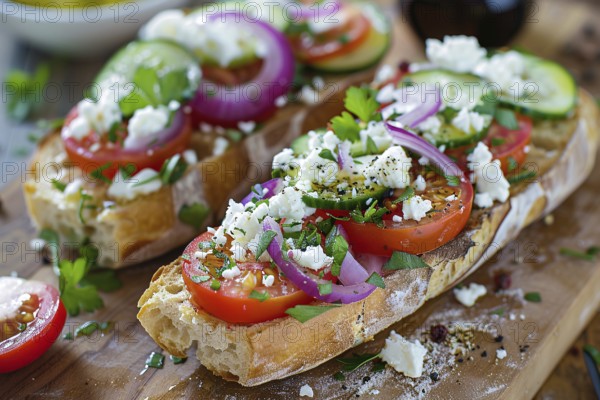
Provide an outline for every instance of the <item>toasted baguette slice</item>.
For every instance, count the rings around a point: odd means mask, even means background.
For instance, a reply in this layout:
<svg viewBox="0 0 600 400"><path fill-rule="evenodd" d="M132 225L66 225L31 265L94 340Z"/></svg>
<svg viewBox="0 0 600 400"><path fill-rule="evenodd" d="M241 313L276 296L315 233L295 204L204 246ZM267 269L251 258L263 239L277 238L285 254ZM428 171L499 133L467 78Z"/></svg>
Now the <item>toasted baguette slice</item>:
<svg viewBox="0 0 600 400"><path fill-rule="evenodd" d="M282 109L258 131L237 143L233 143L222 156L211 156L215 134L194 132L191 146L201 161L189 168L185 176L171 186L165 186L153 193L137 197L130 201L116 201L107 195L108 184L92 181L68 160L58 132L49 135L41 142L26 175L24 193L29 214L38 229L47 228L55 230L65 242L78 243L87 240L99 249L98 263L104 267L118 268L146 261L188 242L207 226L214 224L224 213L229 198L240 198L247 194L251 185L268 179L273 156L300 134L309 129L321 127L333 111L341 111L343 97L346 87L370 81L373 75L373 69L365 72L329 81L327 92L322 92L319 103L311 105L290 104ZM80 217L80 194L66 196L52 186L53 177L67 183L81 177L84 181L83 187L93 198L93 203L99 206L95 209L84 208ZM181 222L177 216L183 205L190 205L199 203L210 211L200 228L196 229Z"/></svg>
<svg viewBox="0 0 600 400"><path fill-rule="evenodd" d="M417 310L426 300L442 293L480 266L499 249L518 235L523 228L554 209L584 181L594 165L598 138L598 109L593 99L588 93L582 93L576 113L571 119L558 122L542 122L535 125L528 161L537 165L538 175L533 181L520 184L514 188L509 201L484 210L475 211L461 234L448 244L422 256L431 268L398 271L385 278L386 289L379 289L362 301L332 309L304 323L289 317L247 326L226 323L194 308L189 301L190 296L181 277L181 259L160 268L155 274L149 287L139 301L139 320L154 340L164 349L175 356L185 356L188 349L196 342L199 361L215 374L246 386L252 386L306 371L365 341L371 340L375 334Z"/></svg>

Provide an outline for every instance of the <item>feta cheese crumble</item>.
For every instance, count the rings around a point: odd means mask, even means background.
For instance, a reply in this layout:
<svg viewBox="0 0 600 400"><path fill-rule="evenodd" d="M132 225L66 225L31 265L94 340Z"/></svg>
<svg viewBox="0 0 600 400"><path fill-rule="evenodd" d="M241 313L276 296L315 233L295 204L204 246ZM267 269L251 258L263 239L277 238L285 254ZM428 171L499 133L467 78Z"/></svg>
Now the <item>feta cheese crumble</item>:
<svg viewBox="0 0 600 400"><path fill-rule="evenodd" d="M481 48L476 38L462 35L457 36L445 36L443 42L437 39L426 39L426 54L428 59L438 67L449 69L458 72L469 72L473 70L477 64L483 60L488 52L485 49Z"/></svg>
<svg viewBox="0 0 600 400"><path fill-rule="evenodd" d="M300 388L300 393L298 394L302 397L309 397L311 398L315 395L311 386L307 384L305 384Z"/></svg>
<svg viewBox="0 0 600 400"><path fill-rule="evenodd" d="M476 303L477 299L483 296L487 293L486 287L482 285L475 283L471 283L468 287L464 286L460 288L455 288L453 291L456 298L460 303L467 307L471 307Z"/></svg>
<svg viewBox="0 0 600 400"><path fill-rule="evenodd" d="M280 169L285 172L287 172L292 169L298 168L298 164L294 156L294 151L290 148L285 148L279 153L274 156L272 166L273 170Z"/></svg>
<svg viewBox="0 0 600 400"><path fill-rule="evenodd" d="M422 175L418 175L418 176L413 183L415 191L424 191L426 187L426 182Z"/></svg>
<svg viewBox="0 0 600 400"><path fill-rule="evenodd" d="M301 266L312 270L317 271L324 267L329 266L333 263L333 258L325 254L321 246L308 246L305 251L298 249L291 249L291 258L295 261Z"/></svg>
<svg viewBox="0 0 600 400"><path fill-rule="evenodd" d="M467 157L469 169L472 171L471 179L476 185L476 193L474 201L477 206L483 208L491 207L496 199L497 200L504 203L508 198L510 193L509 191L510 185L504 176L499 160L492 160L492 154L489 149L483 142L479 142L472 153Z"/></svg>
<svg viewBox="0 0 600 400"><path fill-rule="evenodd" d="M217 137L214 142L213 149L213 156L219 156L225 153L225 152L229 146L229 141L226 139L222 137Z"/></svg>
<svg viewBox="0 0 600 400"><path fill-rule="evenodd" d="M452 119L452 125L461 130L469 134L479 132L483 129L486 124L486 118L477 112L469 111L467 107L461 109L459 113Z"/></svg>
<svg viewBox="0 0 600 400"><path fill-rule="evenodd" d="M237 265L234 265L233 267L226 269L222 272L222 277L226 279L231 280L235 279L237 276L241 275L241 272Z"/></svg>
<svg viewBox="0 0 600 400"><path fill-rule="evenodd" d="M116 174L108 190L108 195L113 198L124 200L131 200L139 196L154 192L160 189L162 185L160 179L157 179L158 173L151 169L147 168L140 171L132 177L126 178L121 170Z"/></svg>
<svg viewBox="0 0 600 400"><path fill-rule="evenodd" d="M416 378L421 377L423 370L424 358L427 353L427 349L416 339L414 343L409 341L394 331L392 331L386 340L385 345L380 354L381 358L398 372L403 373L406 377Z"/></svg>
<svg viewBox="0 0 600 400"><path fill-rule="evenodd" d="M320 155L322 148L314 148L300 164L301 170L301 178L321 185L328 186L332 184L337 179L337 175L339 171L338 163L321 157Z"/></svg>
<svg viewBox="0 0 600 400"><path fill-rule="evenodd" d="M100 134L108 132L114 124L122 121L122 115L118 104L109 92L106 92L95 102L89 99L85 99L79 102L77 106L78 115L63 131L66 137L72 137L79 141L89 134L92 130Z"/></svg>
<svg viewBox="0 0 600 400"><path fill-rule="evenodd" d="M156 141L158 137L157 133L165 128L169 120L170 111L167 107L161 106L155 108L149 105L141 109L136 110L129 122L128 127L128 134L124 141L124 149L145 147Z"/></svg>
<svg viewBox="0 0 600 400"><path fill-rule="evenodd" d="M377 147L379 149L386 149L390 147L393 140L391 136L386 128L384 123L380 122L370 121L365 129L362 129L359 133L361 141L365 149L367 148L367 141L369 137L370 137Z"/></svg>
<svg viewBox="0 0 600 400"><path fill-rule="evenodd" d="M426 216L427 212L432 209L432 204L430 200L425 200L420 196L413 196L403 202L402 211L405 219L411 219L419 221Z"/></svg>
<svg viewBox="0 0 600 400"><path fill-rule="evenodd" d="M496 355L497 359L501 360L504 359L507 355L507 351L504 349L501 348L496 350Z"/></svg>
<svg viewBox="0 0 600 400"><path fill-rule="evenodd" d="M403 148L399 146L392 146L384 151L381 155L374 157L362 172L368 178L380 185L390 188L404 188L410 185L410 176L409 172L412 162L411 158L407 156Z"/></svg>
<svg viewBox="0 0 600 400"><path fill-rule="evenodd" d="M274 277L273 275L263 275L262 280L262 284L266 287L271 287L274 283L275 278Z"/></svg>

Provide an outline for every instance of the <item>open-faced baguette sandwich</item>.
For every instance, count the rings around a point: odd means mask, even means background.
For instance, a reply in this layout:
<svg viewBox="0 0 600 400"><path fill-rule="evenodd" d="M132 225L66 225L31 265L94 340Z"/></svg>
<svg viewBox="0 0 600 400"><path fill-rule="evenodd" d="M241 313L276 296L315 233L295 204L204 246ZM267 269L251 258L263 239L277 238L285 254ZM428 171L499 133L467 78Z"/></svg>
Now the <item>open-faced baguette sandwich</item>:
<svg viewBox="0 0 600 400"><path fill-rule="evenodd" d="M199 361L215 374L248 387L306 371L363 342L413 312L426 301L454 285L535 220L557 207L588 175L595 161L598 131L598 107L588 94L578 90L569 72L553 62L513 51L488 54L472 37L448 37L443 41L427 41L428 64L413 64L405 70L384 69L371 87L351 88L345 95L345 112L332 118L323 130L309 132L273 158L273 179L256 187L240 202L230 201L223 223L192 241L180 258L158 270L139 302L139 320L156 342L173 356L184 357L195 343ZM403 343L411 348L389 353L382 358L410 376L419 376L425 350L417 344ZM497 88L494 97L486 95L485 88ZM516 83L522 88L515 94L508 90ZM411 354L408 361L392 357Z"/></svg>
<svg viewBox="0 0 600 400"><path fill-rule="evenodd" d="M305 122L319 113L318 107L346 85L370 79L370 71L324 80L313 73L298 74L303 67L334 72L367 69L379 61L389 46L390 28L382 13L369 4L348 3L320 16L327 24L308 23L304 4L295 8L299 14L293 20L279 15L284 10L271 8L267 22L248 14L239 2L203 7L187 14L178 9L160 13L140 31L141 40L130 43L112 57L96 78L94 90L69 113L60 132L54 132L42 141L32 163L35 176L29 175L24 187L27 204L31 217L38 228L53 230L69 243L90 243L98 249L97 264L114 268L139 263L188 242L223 212L227 198L243 195L253 181L268 178L271 158L300 133Z"/></svg>

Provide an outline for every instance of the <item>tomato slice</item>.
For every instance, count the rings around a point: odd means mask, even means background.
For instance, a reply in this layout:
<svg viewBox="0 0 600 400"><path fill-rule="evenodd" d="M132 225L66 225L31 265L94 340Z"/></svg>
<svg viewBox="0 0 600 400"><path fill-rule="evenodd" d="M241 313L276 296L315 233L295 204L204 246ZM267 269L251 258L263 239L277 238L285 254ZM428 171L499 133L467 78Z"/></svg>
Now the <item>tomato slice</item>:
<svg viewBox="0 0 600 400"><path fill-rule="evenodd" d="M526 151L526 147L531 141L531 135L533 124L531 119L527 116L519 115L517 118L519 128L515 130L511 130L498 124L497 122L493 122L489 129L486 138L482 141L489 147L494 159L500 160L502 169L505 175L524 163L527 155ZM468 166L467 158L469 151L475 146L471 145L447 150L445 153L454 158L459 166L467 172Z"/></svg>
<svg viewBox="0 0 600 400"><path fill-rule="evenodd" d="M389 256L395 251L401 251L413 254L421 254L438 248L457 236L467 223L471 212L473 199L473 188L470 182L466 181L455 187L447 185L446 179L431 173L426 179L427 184L424 191L415 193L432 202L433 210L419 221L411 220L394 221L394 216L403 217L401 204L393 205L390 198L383 202L392 212L385 215L382 227L372 223L357 223L351 220L338 222L344 227L348 234L353 251L385 256ZM457 196L455 200L445 200L453 195Z"/></svg>
<svg viewBox="0 0 600 400"><path fill-rule="evenodd" d="M212 234L206 232L198 237L188 245L184 252L183 278L187 288L191 294L191 301L195 306L220 319L232 323L248 324L266 321L285 316L286 310L299 304L306 304L312 302L312 298L299 289L284 277L271 270L269 263L251 262L236 264L243 274L234 279L216 278L220 286L218 290L211 289L214 270L222 265L222 260L212 256L208 256L205 262L210 272L206 270L195 256L195 252L199 250L199 243L211 240ZM274 275L274 284L268 288L262 284L262 278L264 274ZM262 294L267 292L268 298L263 301L248 297L253 290Z"/></svg>
<svg viewBox="0 0 600 400"><path fill-rule="evenodd" d="M184 114L185 121L181 133L167 143L158 144L143 150L134 150L123 149L119 140L115 143L109 142L106 136L93 131L80 141L74 138L63 139L65 149L70 160L88 174L102 166L109 164L110 166L101 172L107 179L112 179L120 167L124 167L128 165L133 165L136 172L145 168L149 168L159 171L165 160L189 148L192 132L191 121L188 114ZM69 125L79 114L75 106L65 119L65 126ZM126 136L127 127L124 123L117 131L117 135L122 139Z"/></svg>
<svg viewBox="0 0 600 400"><path fill-rule="evenodd" d="M0 309L2 313L0 317L0 373L15 371L31 363L43 355L59 336L64 326L66 319L66 311L55 288L47 284L39 282L10 277L0 277Z"/></svg>
<svg viewBox="0 0 600 400"><path fill-rule="evenodd" d="M296 56L302 61L307 63L324 60L337 56L349 53L355 49L367 38L371 24L367 17L361 14L360 10L355 7L349 6L345 6L340 11L347 22L325 32L321 34L314 35L307 32L289 37L289 40Z"/></svg>

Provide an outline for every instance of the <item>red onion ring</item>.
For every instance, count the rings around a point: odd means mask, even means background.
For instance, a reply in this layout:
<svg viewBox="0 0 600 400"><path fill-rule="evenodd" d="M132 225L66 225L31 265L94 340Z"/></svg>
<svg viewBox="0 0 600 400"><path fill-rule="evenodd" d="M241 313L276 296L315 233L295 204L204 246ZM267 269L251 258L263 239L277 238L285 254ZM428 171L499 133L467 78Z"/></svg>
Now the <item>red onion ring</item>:
<svg viewBox="0 0 600 400"><path fill-rule="evenodd" d="M457 164L453 162L450 158L443 153L437 148L422 138L401 127L396 126L391 122L387 121L385 125L395 143L412 151L426 158L436 166L444 176L455 176L460 177L461 181L466 181L464 174Z"/></svg>
<svg viewBox="0 0 600 400"><path fill-rule="evenodd" d="M318 300L331 303L339 301L344 304L347 304L362 300L375 290L376 286L364 282L352 285L345 286L337 284L332 284L332 293L325 295L320 295L318 285L331 282L317 278L314 278L303 272L297 264L288 257L284 257L282 250L283 238L281 230L278 224L270 217L266 217L263 223L263 231L274 231L276 235L268 246L267 251L275 263L290 281L310 296Z"/></svg>
<svg viewBox="0 0 600 400"><path fill-rule="evenodd" d="M349 250L341 265L339 280L345 285L352 285L364 282L368 279L370 275L367 271L353 256ZM342 225L337 225L338 233L348 241L348 236Z"/></svg>
<svg viewBox="0 0 600 400"><path fill-rule="evenodd" d="M425 93L425 100L422 105L418 106L413 110L402 115L394 120L405 126L416 128L421 123L438 112L442 105L441 94L439 90L437 90L433 99Z"/></svg>
<svg viewBox="0 0 600 400"><path fill-rule="evenodd" d="M269 198L276 194L283 186L283 180L280 178L274 178L262 184L257 184L252 187L260 193L258 194L252 191L242 199L240 203L244 206L250 202L254 199L261 200ZM267 192L263 194L263 189L267 189Z"/></svg>
<svg viewBox="0 0 600 400"><path fill-rule="evenodd" d="M267 117L276 107L275 100L288 92L293 81L295 66L292 50L284 35L269 25L261 21L245 19L243 14L233 12L217 13L211 16L207 23L218 19L231 24L239 23L266 46L269 50L269 55L264 59L261 70L253 80L236 86L230 87L209 82L201 83L195 97L191 103L192 111L195 121L230 127L236 127L239 121L258 121Z"/></svg>

